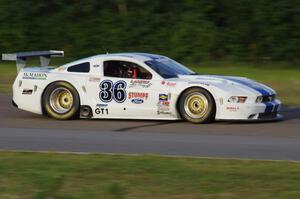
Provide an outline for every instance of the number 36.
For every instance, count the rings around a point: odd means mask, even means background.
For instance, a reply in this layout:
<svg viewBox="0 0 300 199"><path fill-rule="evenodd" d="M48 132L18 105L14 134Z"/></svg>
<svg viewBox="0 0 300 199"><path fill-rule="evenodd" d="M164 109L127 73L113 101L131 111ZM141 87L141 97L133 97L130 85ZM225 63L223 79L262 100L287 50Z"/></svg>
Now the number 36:
<svg viewBox="0 0 300 199"><path fill-rule="evenodd" d="M118 81L114 84L111 80L105 80L101 82L99 86L100 87L100 91L99 96L100 100L104 102L109 102L113 99L118 103L123 103L126 99L126 86L127 86L126 82L122 80Z"/></svg>

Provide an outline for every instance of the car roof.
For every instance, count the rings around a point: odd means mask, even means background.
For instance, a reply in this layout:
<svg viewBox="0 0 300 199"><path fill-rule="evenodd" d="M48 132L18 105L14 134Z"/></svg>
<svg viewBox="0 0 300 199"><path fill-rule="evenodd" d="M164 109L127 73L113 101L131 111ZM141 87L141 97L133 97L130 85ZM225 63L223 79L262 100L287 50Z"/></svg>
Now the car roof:
<svg viewBox="0 0 300 199"><path fill-rule="evenodd" d="M127 53L110 53L97 55L81 59L65 64L65 66L69 66L71 65L90 61L91 59L104 58L122 57L127 57L140 61L145 62L145 61L161 59L166 58L168 57L156 54L145 53L139 52L129 52Z"/></svg>
<svg viewBox="0 0 300 199"><path fill-rule="evenodd" d="M156 59L165 58L165 56L154 54L138 52L130 52L126 53L116 53L108 54L96 55L96 57L111 56L119 56L128 57L139 60L140 61L151 60Z"/></svg>

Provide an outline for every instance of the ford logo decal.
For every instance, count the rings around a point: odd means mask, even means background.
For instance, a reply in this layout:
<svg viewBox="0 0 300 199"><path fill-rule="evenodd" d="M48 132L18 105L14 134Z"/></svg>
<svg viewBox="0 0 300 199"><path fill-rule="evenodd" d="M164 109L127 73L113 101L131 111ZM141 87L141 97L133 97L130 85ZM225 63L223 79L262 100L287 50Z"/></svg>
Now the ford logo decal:
<svg viewBox="0 0 300 199"><path fill-rule="evenodd" d="M145 101L144 100L139 98L135 98L130 101L133 103L137 104L141 104Z"/></svg>

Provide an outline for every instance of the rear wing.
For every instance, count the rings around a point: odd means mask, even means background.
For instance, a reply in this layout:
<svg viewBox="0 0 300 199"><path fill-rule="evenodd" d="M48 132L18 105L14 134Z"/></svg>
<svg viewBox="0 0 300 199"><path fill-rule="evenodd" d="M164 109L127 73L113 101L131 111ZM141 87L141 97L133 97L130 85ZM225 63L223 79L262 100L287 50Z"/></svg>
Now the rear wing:
<svg viewBox="0 0 300 199"><path fill-rule="evenodd" d="M16 61L17 69L18 72L23 68L26 66L26 61L28 58L35 57L40 57L40 61L41 67L47 68L50 62L51 57L63 57L64 55L64 51L50 50L48 51L37 51L23 52L19 52L11 54L2 54L2 60L12 61Z"/></svg>

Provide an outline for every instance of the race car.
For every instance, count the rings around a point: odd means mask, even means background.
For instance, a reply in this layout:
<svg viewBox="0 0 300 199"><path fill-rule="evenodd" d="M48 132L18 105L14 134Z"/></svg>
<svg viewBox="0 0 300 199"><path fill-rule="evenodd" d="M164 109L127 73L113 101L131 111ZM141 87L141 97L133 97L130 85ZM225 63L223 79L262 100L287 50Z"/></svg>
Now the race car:
<svg viewBox="0 0 300 199"><path fill-rule="evenodd" d="M242 120L246 121L269 120L274 120L283 118L278 112L282 103L276 97L276 92L265 85L243 77L207 75L198 74L181 64L165 56L153 54L136 52L107 54L102 54L85 58L57 67L48 66L51 57L60 57L64 55L64 51L45 51L23 52L2 55L2 60L15 60L17 64L18 74L13 85L13 104L20 109L34 113L46 115L56 119L63 120L78 118L105 119L134 119L157 120L184 120L194 123L205 123L217 120ZM27 58L40 57L41 63L39 67L25 67Z"/></svg>

